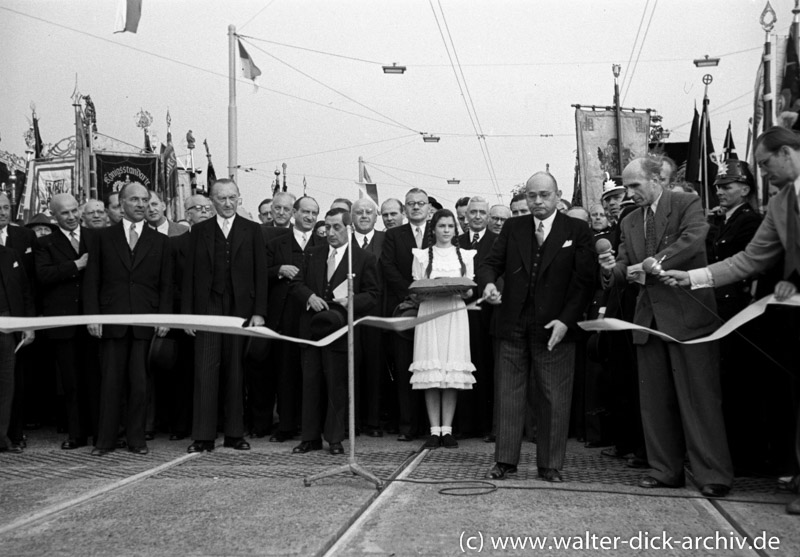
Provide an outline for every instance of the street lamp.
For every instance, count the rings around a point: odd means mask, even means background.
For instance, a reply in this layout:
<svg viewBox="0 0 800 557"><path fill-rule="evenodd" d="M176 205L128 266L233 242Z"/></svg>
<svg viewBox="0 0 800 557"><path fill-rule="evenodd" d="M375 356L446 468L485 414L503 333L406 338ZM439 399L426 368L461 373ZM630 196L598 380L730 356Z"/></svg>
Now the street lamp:
<svg viewBox="0 0 800 557"><path fill-rule="evenodd" d="M450 185L456 185L460 184L460 180L455 178L450 178L452 179L448 179L447 182Z"/></svg>
<svg viewBox="0 0 800 557"><path fill-rule="evenodd" d="M709 55L705 55L704 58L696 59L693 60L694 65L699 68L712 67L717 67L720 61L720 58L710 58Z"/></svg>
<svg viewBox="0 0 800 557"><path fill-rule="evenodd" d="M440 137L432 134L423 134L423 141L426 143L437 143L440 141Z"/></svg>
<svg viewBox="0 0 800 557"><path fill-rule="evenodd" d="M395 62L390 66L382 66L383 72L386 74L404 74L406 70L406 66L398 66Z"/></svg>

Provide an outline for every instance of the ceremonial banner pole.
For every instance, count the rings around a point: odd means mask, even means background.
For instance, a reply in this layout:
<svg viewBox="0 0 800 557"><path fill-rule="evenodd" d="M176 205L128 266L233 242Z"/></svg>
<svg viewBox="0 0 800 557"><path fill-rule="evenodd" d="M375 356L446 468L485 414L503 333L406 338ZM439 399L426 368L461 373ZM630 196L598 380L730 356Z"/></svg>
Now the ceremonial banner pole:
<svg viewBox="0 0 800 557"><path fill-rule="evenodd" d="M354 294L352 264L352 247L353 227L349 223L346 227L348 242L347 256L348 270L347 281L348 287L347 310L348 360L349 440L350 453L348 463L334 468L305 478L303 483L307 488L313 481L343 473L348 472L361 477L375 484L377 489L381 489L384 482L356 462L355 451L356 438L355 431L355 401L354 378Z"/></svg>
<svg viewBox="0 0 800 557"><path fill-rule="evenodd" d="M765 33L764 54L763 58L764 66L763 105L764 111L763 117L764 121L764 130L771 128L773 124L773 98L771 82L771 63L772 59L770 34L777 20L776 14L768 1L767 4L760 17L760 23Z"/></svg>
<svg viewBox="0 0 800 557"><path fill-rule="evenodd" d="M621 176L623 168L623 151L621 115L621 110L618 79L621 70L621 66L617 64L612 64L612 70L614 77L614 95L615 117L618 155L618 164L619 168L618 175Z"/></svg>
<svg viewBox="0 0 800 557"><path fill-rule="evenodd" d="M229 94L228 117L228 174L231 179L237 182L237 118L236 95L236 30L235 26L231 24L228 28L229 48Z"/></svg>
<svg viewBox="0 0 800 557"><path fill-rule="evenodd" d="M708 175L708 148L707 141L709 125L708 118L708 107L709 101L707 93L708 87L713 82L713 77L709 74L703 75L703 82L705 85L704 91L703 106L700 129L701 141L701 161L700 161L702 172L702 202L705 210L710 209Z"/></svg>

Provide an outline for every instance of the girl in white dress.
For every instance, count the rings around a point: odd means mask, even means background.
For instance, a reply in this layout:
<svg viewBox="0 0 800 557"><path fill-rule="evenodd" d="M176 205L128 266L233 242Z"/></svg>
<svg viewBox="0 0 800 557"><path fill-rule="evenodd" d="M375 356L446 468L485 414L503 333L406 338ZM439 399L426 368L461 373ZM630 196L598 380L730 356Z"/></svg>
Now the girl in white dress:
<svg viewBox="0 0 800 557"><path fill-rule="evenodd" d="M472 373L475 369L470 356L468 316L462 296L456 293L442 296L419 296L421 301L418 315L422 317L446 309L462 309L418 325L415 329L414 344L414 360L409 369L412 373L411 382L413 389L426 389L425 398L427 411L431 427L431 435L423 447L432 449L441 446L454 449L458 444L452 433L452 424L456 406L458 389L471 389L475 380ZM436 212L430 222L430 232L429 249L413 249L413 263L412 274L415 280L442 277L464 277L472 279L474 275L473 259L475 250L460 250L458 246L456 218L451 211L444 209ZM463 297L469 297L472 292L466 292Z"/></svg>

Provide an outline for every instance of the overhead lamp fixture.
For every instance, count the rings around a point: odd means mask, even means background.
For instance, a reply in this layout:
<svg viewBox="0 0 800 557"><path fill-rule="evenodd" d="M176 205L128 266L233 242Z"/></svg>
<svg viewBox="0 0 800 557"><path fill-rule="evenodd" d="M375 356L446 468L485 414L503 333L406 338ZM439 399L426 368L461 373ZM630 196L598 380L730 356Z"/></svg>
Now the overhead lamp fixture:
<svg viewBox="0 0 800 557"><path fill-rule="evenodd" d="M383 72L386 74L404 74L406 70L406 66L398 66L395 62L390 66L382 66Z"/></svg>
<svg viewBox="0 0 800 557"><path fill-rule="evenodd" d="M430 134L423 134L423 141L427 143L437 143L440 141L440 137Z"/></svg>
<svg viewBox="0 0 800 557"><path fill-rule="evenodd" d="M671 133L671 130L666 130L666 129L661 132L661 137L662 139L666 139L670 137Z"/></svg>
<svg viewBox="0 0 800 557"><path fill-rule="evenodd" d="M720 61L720 58L710 58L709 55L705 55L705 57L703 58L693 60L694 65L699 68L712 67L717 67Z"/></svg>
<svg viewBox="0 0 800 557"><path fill-rule="evenodd" d="M447 182L450 185L456 185L460 184L460 180L455 178L450 178L452 179L448 179Z"/></svg>

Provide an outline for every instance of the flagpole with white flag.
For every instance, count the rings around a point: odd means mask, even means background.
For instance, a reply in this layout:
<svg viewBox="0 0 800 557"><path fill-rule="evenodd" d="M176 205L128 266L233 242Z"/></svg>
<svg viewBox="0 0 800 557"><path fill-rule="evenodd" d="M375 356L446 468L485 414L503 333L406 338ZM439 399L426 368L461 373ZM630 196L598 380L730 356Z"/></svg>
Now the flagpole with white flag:
<svg viewBox="0 0 800 557"><path fill-rule="evenodd" d="M230 178L237 182L237 153L238 149L237 140L237 118L236 95L236 51L237 43L235 26L231 24L228 28L229 48L229 94L228 117L228 174Z"/></svg>

